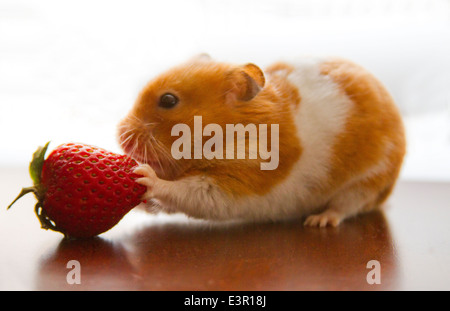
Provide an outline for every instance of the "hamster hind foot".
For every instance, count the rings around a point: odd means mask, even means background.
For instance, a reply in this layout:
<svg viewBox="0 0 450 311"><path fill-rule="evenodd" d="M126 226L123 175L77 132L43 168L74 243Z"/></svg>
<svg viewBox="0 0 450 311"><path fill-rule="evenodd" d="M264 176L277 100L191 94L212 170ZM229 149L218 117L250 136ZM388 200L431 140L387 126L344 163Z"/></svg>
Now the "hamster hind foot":
<svg viewBox="0 0 450 311"><path fill-rule="evenodd" d="M357 184L353 186L341 191L334 196L329 202L326 209L322 212L318 214L314 214L307 217L304 223L304 226L317 227L322 227L331 226L336 227L344 220L360 213L361 212L369 211L375 208L379 202L379 195L378 191L370 187Z"/></svg>

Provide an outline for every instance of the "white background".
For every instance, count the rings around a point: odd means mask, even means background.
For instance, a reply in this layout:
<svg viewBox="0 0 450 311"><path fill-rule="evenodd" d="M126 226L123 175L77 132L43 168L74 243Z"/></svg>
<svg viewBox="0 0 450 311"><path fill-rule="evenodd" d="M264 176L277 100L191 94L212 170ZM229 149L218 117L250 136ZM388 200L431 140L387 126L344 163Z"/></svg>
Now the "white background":
<svg viewBox="0 0 450 311"><path fill-rule="evenodd" d="M132 105L141 87L153 76L173 65L197 53L206 52L219 61L253 62L263 67L271 62L306 54L341 56L362 64L371 71L384 83L395 99L404 117L408 136L408 152L402 174L404 180L450 180L450 2L446 0L326 0L291 1L285 0L179 1L50 1L0 0L0 167L13 166L26 166L37 146L51 139L53 147L62 142L75 141L93 144L115 151L120 151L116 142L116 125Z"/></svg>

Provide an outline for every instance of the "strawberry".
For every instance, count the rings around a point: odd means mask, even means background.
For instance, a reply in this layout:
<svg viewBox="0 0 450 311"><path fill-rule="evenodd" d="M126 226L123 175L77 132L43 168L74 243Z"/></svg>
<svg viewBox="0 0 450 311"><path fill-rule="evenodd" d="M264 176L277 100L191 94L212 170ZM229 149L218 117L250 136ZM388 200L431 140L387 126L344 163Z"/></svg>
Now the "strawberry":
<svg viewBox="0 0 450 311"><path fill-rule="evenodd" d="M138 165L135 160L125 155L116 154L97 147L81 144L68 143L59 146L44 160L45 154L49 143L39 148L34 154L30 166L30 174L34 184L33 187L24 188L8 209L22 196L31 192L35 195L38 201L35 207L35 212L41 223L42 228L62 232L65 236L78 238L91 237L103 233L117 224L122 218L127 213L141 202L141 196L146 192L146 187L135 182L139 175L133 173L133 169Z"/></svg>

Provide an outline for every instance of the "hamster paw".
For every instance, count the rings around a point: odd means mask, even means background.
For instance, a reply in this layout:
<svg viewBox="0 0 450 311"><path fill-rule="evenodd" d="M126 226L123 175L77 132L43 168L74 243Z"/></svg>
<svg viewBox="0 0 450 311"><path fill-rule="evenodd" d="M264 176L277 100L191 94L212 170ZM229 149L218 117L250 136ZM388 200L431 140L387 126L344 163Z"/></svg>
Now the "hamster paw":
<svg viewBox="0 0 450 311"><path fill-rule="evenodd" d="M342 216L334 211L327 210L317 215L312 215L308 217L307 218L304 223L305 226L315 227L319 227L324 228L322 227L330 226L337 227L342 220Z"/></svg>
<svg viewBox="0 0 450 311"><path fill-rule="evenodd" d="M155 172L151 166L147 164L144 164L139 166L134 170L135 175L136 174L144 176L137 179L136 178L136 182L147 187L147 191L144 196L146 198L152 198L153 196L155 186L156 182L157 184L158 178Z"/></svg>

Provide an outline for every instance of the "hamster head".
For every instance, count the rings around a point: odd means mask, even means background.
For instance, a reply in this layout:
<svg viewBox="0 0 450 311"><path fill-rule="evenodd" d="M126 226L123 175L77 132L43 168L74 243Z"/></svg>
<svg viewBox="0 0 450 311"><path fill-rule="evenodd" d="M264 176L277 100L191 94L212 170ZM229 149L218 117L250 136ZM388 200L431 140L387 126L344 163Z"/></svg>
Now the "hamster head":
<svg viewBox="0 0 450 311"><path fill-rule="evenodd" d="M141 163L146 163L153 167L158 176L165 179L173 179L192 168L198 168L210 165L201 159L195 160L193 154L194 116L201 116L203 125L210 123L219 124L224 130L226 124L231 124L245 123L248 116L255 114L259 109L254 102L256 97L264 87L265 81L264 75L260 68L253 64L248 64L241 66L216 62L203 57L195 59L171 69L152 80L143 88L130 112L120 123L118 127L118 139L121 146L124 151ZM175 160L171 154L171 145L180 137L171 135L172 128L178 124L187 124L191 130L191 145L192 154L191 159L183 159Z"/></svg>

